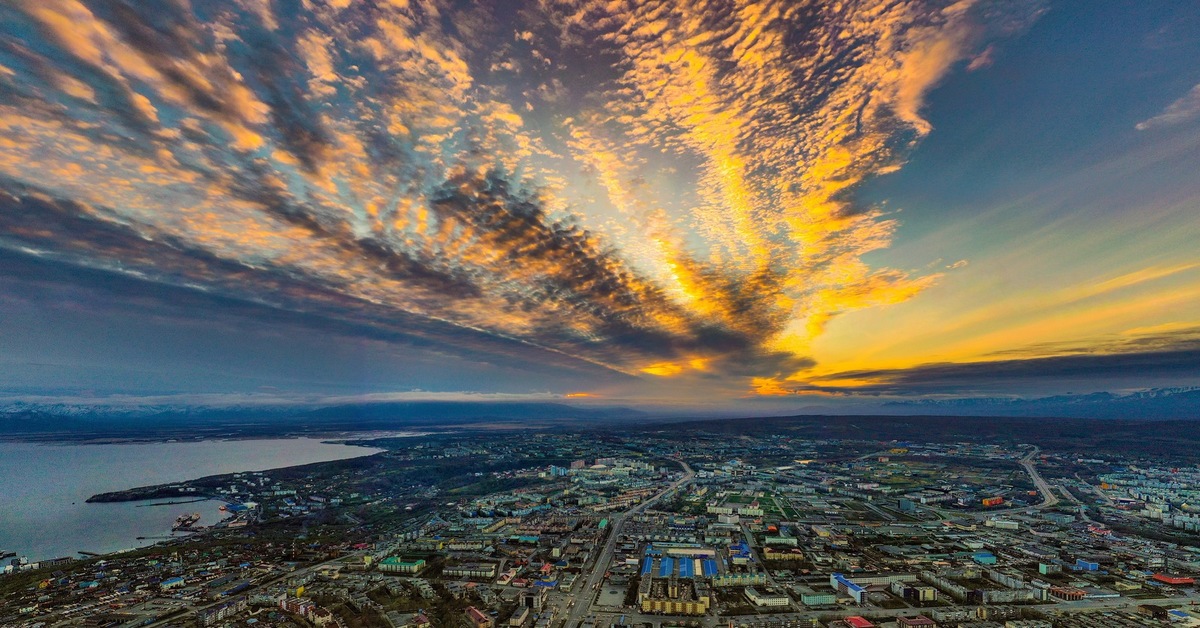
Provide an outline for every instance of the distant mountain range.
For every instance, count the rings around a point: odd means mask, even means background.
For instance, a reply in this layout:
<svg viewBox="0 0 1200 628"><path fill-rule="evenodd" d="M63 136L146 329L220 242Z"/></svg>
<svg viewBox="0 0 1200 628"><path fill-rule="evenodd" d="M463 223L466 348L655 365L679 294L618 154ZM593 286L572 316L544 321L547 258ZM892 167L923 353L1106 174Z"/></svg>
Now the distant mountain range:
<svg viewBox="0 0 1200 628"><path fill-rule="evenodd" d="M390 430L453 428L467 426L495 427L616 426L631 423L654 425L687 419L680 413L653 413L622 407L530 401L397 401L332 405L283 405L205 406L167 403L129 404L13 401L0 404L0 438L33 440L134 439L253 437ZM1034 399L990 397L888 401L860 414L905 416L924 415L971 417L1048 417L1090 419L1164 420L1200 418L1200 387L1151 389L1127 394L1101 393L1052 396Z"/></svg>
<svg viewBox="0 0 1200 628"><path fill-rule="evenodd" d="M100 404L11 402L0 406L0 438L50 439L55 438L135 438L144 439L282 435L463 426L478 423L525 423L532 427L544 427L558 423L613 422L643 418L645 413L624 407L579 406L544 402L482 402L415 401L352 404L323 407L261 406L200 407L165 404L116 406Z"/></svg>
<svg viewBox="0 0 1200 628"><path fill-rule="evenodd" d="M1150 389L1126 394L1103 392L1075 395L1062 395L1031 399L985 397L946 399L927 399L883 403L885 411L907 414L947 414L977 416L1002 416L1092 418L1109 419L1152 419L1159 420L1200 418L1200 387Z"/></svg>

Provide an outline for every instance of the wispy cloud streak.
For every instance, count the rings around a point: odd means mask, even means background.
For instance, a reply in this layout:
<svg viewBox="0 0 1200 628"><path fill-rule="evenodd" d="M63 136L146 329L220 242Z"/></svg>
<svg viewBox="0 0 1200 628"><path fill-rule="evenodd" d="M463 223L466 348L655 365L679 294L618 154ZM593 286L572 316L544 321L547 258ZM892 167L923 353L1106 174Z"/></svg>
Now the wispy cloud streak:
<svg viewBox="0 0 1200 628"><path fill-rule="evenodd" d="M1140 131L1144 131L1157 128L1173 126L1200 117L1200 85L1196 85L1188 93L1171 103L1160 113L1137 124L1136 129Z"/></svg>

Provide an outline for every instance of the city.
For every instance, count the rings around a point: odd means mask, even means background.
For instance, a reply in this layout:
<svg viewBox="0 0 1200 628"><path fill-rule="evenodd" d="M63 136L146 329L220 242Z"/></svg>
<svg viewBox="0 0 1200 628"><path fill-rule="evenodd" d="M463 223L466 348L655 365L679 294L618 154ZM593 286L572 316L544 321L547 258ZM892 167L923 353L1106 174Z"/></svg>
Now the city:
<svg viewBox="0 0 1200 628"><path fill-rule="evenodd" d="M0 0L0 628L1200 628L1200 76L1200 0Z"/></svg>
<svg viewBox="0 0 1200 628"><path fill-rule="evenodd" d="M829 626L1127 626L1200 624L1195 576L1200 575L1200 519L1194 506L1200 480L1196 467L1176 467L1170 456L1137 453L1050 451L1029 443L808 438L800 435L693 431L688 443L641 430L450 432L362 442L386 450L376 455L297 468L219 476L152 488L156 500L215 499L227 504L228 518L158 545L104 556L28 561L4 559L0 624L26 626L445 626L567 628L625 626ZM140 490L97 497L105 500L146 499Z"/></svg>

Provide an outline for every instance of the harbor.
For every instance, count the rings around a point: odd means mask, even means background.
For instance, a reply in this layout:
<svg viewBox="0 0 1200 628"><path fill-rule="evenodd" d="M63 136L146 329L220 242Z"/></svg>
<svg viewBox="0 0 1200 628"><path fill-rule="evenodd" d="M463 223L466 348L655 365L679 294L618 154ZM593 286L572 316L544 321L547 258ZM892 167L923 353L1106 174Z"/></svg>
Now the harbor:
<svg viewBox="0 0 1200 628"><path fill-rule="evenodd" d="M172 527L172 531L189 530L201 519L201 515L198 513L184 514L177 517Z"/></svg>
<svg viewBox="0 0 1200 628"><path fill-rule="evenodd" d="M243 507L194 492L141 501L86 502L90 496L138 487L180 482L193 478L371 455L375 449L328 443L306 438L282 439L90 445L51 445L11 442L0 443L0 477L6 478L6 490L0 497L0 561L5 565L23 558L31 562L81 554L79 550L102 555L140 547L214 527ZM202 515L192 530L170 535L175 521L183 513ZM171 464L146 464L154 460L171 460ZM21 506L37 502L37 509Z"/></svg>

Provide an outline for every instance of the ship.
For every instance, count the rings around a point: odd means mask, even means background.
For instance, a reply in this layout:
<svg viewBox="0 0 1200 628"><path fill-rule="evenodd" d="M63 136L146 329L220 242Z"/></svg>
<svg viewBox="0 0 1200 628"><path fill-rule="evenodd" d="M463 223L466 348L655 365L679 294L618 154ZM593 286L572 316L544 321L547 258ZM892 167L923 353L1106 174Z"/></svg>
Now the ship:
<svg viewBox="0 0 1200 628"><path fill-rule="evenodd" d="M200 520L201 516L199 513L191 513L178 516L172 528L173 531L184 530L189 530Z"/></svg>

